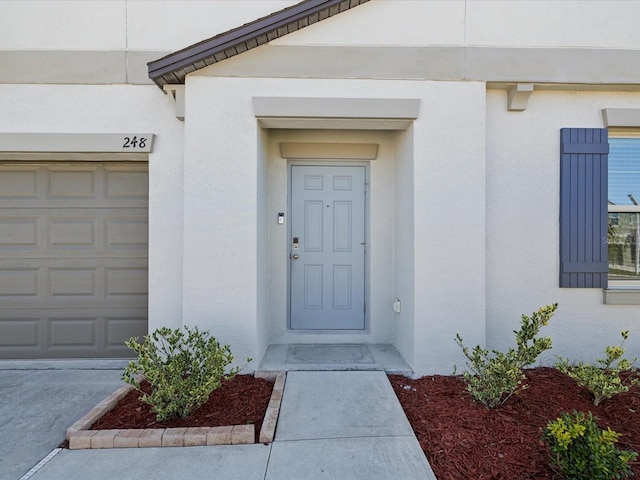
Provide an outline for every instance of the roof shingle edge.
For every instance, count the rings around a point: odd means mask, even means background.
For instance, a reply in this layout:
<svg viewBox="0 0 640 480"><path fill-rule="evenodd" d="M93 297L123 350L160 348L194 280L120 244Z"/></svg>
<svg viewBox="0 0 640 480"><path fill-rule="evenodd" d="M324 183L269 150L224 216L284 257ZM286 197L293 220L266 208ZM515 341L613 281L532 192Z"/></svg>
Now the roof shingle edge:
<svg viewBox="0 0 640 480"><path fill-rule="evenodd" d="M340 13L341 13L370 0L305 0L301 2L274 13L197 43L148 63L149 78L161 88L167 84L183 84L187 74L244 52Z"/></svg>

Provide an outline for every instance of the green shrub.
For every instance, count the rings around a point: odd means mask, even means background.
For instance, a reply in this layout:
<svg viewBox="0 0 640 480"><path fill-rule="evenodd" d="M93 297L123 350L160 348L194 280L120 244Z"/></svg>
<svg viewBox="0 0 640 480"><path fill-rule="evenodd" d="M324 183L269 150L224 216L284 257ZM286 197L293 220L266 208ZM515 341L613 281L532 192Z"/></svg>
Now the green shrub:
<svg viewBox="0 0 640 480"><path fill-rule="evenodd" d="M637 357L631 361L623 358L625 350L622 346L628 337L628 330L621 333L623 339L619 346L605 346L606 359L596 359L596 364L581 363L570 365L568 359L560 358L556 366L560 371L570 376L581 386L590 390L594 397L594 405L599 405L602 400L608 399L619 393L627 392L632 384L640 384L637 378L630 377L625 381L620 377L620 373L632 370Z"/></svg>
<svg viewBox="0 0 640 480"><path fill-rule="evenodd" d="M521 383L525 378L522 369L527 366L533 364L542 352L551 348L552 341L550 337L535 338L541 327L546 325L557 308L557 304L553 304L542 307L530 316L522 315L521 320L521 327L519 331L514 331L517 349L511 348L505 353L496 350L490 351L477 345L472 351L463 345L463 341L460 335L456 335L456 342L462 349L463 353L468 360L467 364L468 370L463 373L463 377L473 398L490 408L494 408L506 402L509 397L520 389L527 388Z"/></svg>
<svg viewBox="0 0 640 480"><path fill-rule="evenodd" d="M140 373L145 376L152 388L151 393L141 395L141 400L151 405L159 421L177 417L185 418L207 401L211 393L220 386L222 381L231 378L237 374L240 368L234 368L225 373L225 369L233 360L229 345L220 346L217 340L205 332L199 332L197 328L171 329L165 327L156 330L150 335L146 336L141 344L133 337L125 344L138 355L137 360L130 361L123 374L122 379L140 391L140 384L137 377Z"/></svg>
<svg viewBox="0 0 640 480"><path fill-rule="evenodd" d="M623 479L633 474L628 464L636 459L637 452L616 449L615 445L620 435L609 428L601 431L596 424L597 418L592 416L591 412L586 415L580 411L572 414L564 413L556 420L548 422L543 435L543 439L550 449L552 465L556 468L569 480L596 480Z"/></svg>

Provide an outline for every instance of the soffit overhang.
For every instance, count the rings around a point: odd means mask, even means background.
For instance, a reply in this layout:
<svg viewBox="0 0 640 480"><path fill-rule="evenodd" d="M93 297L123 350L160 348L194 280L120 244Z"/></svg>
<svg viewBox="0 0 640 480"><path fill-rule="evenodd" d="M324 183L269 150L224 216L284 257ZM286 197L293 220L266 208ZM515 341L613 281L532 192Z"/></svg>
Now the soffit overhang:
<svg viewBox="0 0 640 480"><path fill-rule="evenodd" d="M182 85L188 74L242 53L355 7L370 0L305 0L292 6L195 44L148 63L149 78L162 89L166 85Z"/></svg>

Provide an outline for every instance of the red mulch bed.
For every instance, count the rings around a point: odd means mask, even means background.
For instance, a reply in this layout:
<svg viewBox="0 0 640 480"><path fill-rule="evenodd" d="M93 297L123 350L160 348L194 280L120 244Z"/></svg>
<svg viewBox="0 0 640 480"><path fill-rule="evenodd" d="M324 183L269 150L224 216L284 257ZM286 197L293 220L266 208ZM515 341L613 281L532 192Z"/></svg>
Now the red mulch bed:
<svg viewBox="0 0 640 480"><path fill-rule="evenodd" d="M93 424L91 428L95 430L115 429L193 427L209 427L235 425L252 424L256 425L256 435L259 434L273 388L273 383L248 375L238 375L224 383L211 394L207 402L187 418L170 420L158 422L149 405L139 400L140 393L136 390L129 392L114 408ZM144 391L150 392L150 385L145 381L141 386Z"/></svg>
<svg viewBox="0 0 640 480"><path fill-rule="evenodd" d="M438 480L522 480L526 479L555 480L561 478L549 465L548 449L540 439L547 422L556 418L563 412L590 411L599 418L599 428L609 427L622 434L617 448L640 451L640 388L635 387L628 393L617 395L595 407L589 391L579 387L571 378L552 368L539 368L526 371L529 388L510 398L503 406L490 410L472 399L460 377L442 376L429 376L414 380L399 376L389 376L390 380ZM640 477L640 460L631 465L636 477Z"/></svg>

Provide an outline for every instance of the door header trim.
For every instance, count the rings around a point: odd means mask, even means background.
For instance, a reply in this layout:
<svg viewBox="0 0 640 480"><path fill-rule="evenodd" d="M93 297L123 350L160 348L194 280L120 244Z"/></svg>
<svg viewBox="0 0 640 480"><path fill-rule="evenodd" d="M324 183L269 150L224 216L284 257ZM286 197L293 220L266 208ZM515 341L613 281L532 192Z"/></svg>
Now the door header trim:
<svg viewBox="0 0 640 480"><path fill-rule="evenodd" d="M420 99L402 98L343 98L297 97L252 97L255 117L262 128L308 129L360 129L383 130L404 130L410 127L413 121L418 118L420 107Z"/></svg>
<svg viewBox="0 0 640 480"><path fill-rule="evenodd" d="M378 149L378 144L362 143L296 143L284 142L280 144L281 156L286 159L339 159L376 160Z"/></svg>

